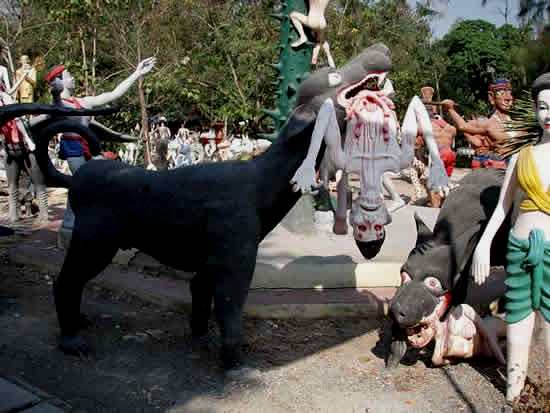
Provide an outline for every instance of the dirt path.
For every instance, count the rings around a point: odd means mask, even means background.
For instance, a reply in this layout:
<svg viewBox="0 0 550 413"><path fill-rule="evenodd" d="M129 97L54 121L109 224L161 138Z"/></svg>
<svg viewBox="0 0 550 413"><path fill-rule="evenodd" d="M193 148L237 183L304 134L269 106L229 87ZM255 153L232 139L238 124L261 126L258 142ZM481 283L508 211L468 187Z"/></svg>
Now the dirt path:
<svg viewBox="0 0 550 413"><path fill-rule="evenodd" d="M65 356L56 349L57 324L51 294L51 276L16 267L7 262L5 252L1 256L0 295L0 373L5 376L18 377L69 403L79 412L147 412L162 411L191 413L244 412L379 412L498 411L502 405L504 382L500 375L504 371L492 364L462 364L442 369L426 368L426 354L394 371L384 370L378 332L381 322L364 320L297 320L293 321L246 320L246 352L251 365L262 372L258 380L251 382L227 382L220 372L215 344L210 352L195 353L191 351L188 315L166 312L162 308L94 288L86 291L84 309L94 323L86 333L94 349L93 356L85 360Z"/></svg>

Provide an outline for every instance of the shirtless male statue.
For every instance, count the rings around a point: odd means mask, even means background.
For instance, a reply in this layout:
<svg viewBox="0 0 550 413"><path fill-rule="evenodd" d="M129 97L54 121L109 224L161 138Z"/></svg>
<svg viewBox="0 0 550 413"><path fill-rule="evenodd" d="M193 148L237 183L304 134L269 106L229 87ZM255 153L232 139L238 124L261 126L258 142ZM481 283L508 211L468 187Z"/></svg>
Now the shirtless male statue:
<svg viewBox="0 0 550 413"><path fill-rule="evenodd" d="M488 94L490 103L493 107L494 113L487 119L477 119L466 122L456 110L456 105L454 101L448 99L442 102L443 107L448 113L452 121L458 130L462 132L475 151L474 164L474 168L479 162L479 166L502 168L506 168L506 165L496 151L496 144L510 137L504 129L504 123L510 120L509 112L514 101L511 83L506 79L499 79L490 85Z"/></svg>

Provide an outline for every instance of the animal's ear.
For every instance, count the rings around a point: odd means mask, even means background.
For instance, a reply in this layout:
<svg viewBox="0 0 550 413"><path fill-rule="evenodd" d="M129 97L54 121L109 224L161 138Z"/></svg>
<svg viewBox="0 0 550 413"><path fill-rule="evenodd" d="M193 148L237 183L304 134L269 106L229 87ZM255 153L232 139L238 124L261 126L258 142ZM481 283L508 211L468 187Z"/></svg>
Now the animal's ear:
<svg viewBox="0 0 550 413"><path fill-rule="evenodd" d="M310 126L314 124L316 119L317 113L314 109L311 104L304 104L295 108L284 127L281 133L281 137L291 138L298 135Z"/></svg>
<svg viewBox="0 0 550 413"><path fill-rule="evenodd" d="M432 232L426 225L416 212L415 211L414 215L417 231L417 236L416 245L419 245L432 238L433 237L433 233Z"/></svg>

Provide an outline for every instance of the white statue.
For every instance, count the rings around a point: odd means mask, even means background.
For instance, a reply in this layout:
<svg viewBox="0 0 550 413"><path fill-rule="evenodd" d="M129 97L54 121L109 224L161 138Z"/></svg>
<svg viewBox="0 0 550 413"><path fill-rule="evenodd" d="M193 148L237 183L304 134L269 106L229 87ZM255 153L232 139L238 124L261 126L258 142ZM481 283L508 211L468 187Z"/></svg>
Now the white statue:
<svg viewBox="0 0 550 413"><path fill-rule="evenodd" d="M114 101L122 97L138 79L151 71L156 63L156 58L149 58L140 62L134 72L113 90L96 96L88 96L77 98L72 96L75 86L74 79L68 70L62 65L54 67L45 77L50 87L54 101L64 106L79 109L91 109ZM67 160L72 174L92 158L87 142L83 137L73 133L63 133L60 145L60 157ZM68 203L63 219L62 228L66 232L71 232L74 225L74 214ZM85 126L89 125L92 118L88 116L72 117ZM42 115L32 118L30 122L34 125L48 117Z"/></svg>
<svg viewBox="0 0 550 413"><path fill-rule="evenodd" d="M547 162L550 156L550 73L546 73L535 80L532 87L532 95L536 108L537 119L542 131L539 143L535 145L526 145L517 155L513 155L507 169L498 203L474 252L472 267L472 275L478 284L484 283L490 272L490 250L493 239L514 204L517 214L513 220L508 242L506 291L507 351L507 387L506 398L509 403L519 396L524 386L527 372L531 341L533 334L536 312L541 316L545 340L546 364L546 380L549 380L550 362L550 194L548 190L550 183L550 167Z"/></svg>
<svg viewBox="0 0 550 413"><path fill-rule="evenodd" d="M291 47L296 48L308 41L303 26L309 27L313 32L316 37L316 44L313 51L312 60L312 64L317 65L318 57L321 47L322 47L326 55L329 66L334 68L335 64L330 51L330 47L328 43L324 38L327 25L325 17L325 11L330 0L309 0L309 11L308 15L294 11L290 13L291 20L299 35L299 39L292 43Z"/></svg>

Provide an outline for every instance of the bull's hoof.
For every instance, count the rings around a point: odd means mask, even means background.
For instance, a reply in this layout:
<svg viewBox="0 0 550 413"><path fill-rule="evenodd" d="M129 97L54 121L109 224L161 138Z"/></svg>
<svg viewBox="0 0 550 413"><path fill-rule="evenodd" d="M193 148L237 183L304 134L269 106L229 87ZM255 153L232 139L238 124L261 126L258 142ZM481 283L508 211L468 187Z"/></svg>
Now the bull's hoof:
<svg viewBox="0 0 550 413"><path fill-rule="evenodd" d="M346 235L348 232L348 226L345 219L343 219L335 218L335 221L333 227L333 232L338 235Z"/></svg>
<svg viewBox="0 0 550 413"><path fill-rule="evenodd" d="M90 352L90 348L88 344L82 336L76 335L74 336L61 336L59 344L59 348L62 352L66 354L80 357L81 356L87 356Z"/></svg>
<svg viewBox="0 0 550 413"><path fill-rule="evenodd" d="M205 335L201 336L193 336L192 338L191 345L191 349L193 353L198 353L203 352L210 351L214 345L213 339L208 335Z"/></svg>
<svg viewBox="0 0 550 413"><path fill-rule="evenodd" d="M254 368L242 366L235 368L229 369L224 372L225 379L230 381L247 382L256 382L260 381L262 375L260 370Z"/></svg>
<svg viewBox="0 0 550 413"><path fill-rule="evenodd" d="M81 329L85 329L90 328L93 324L93 323L86 315L81 313L79 319L79 326Z"/></svg>

